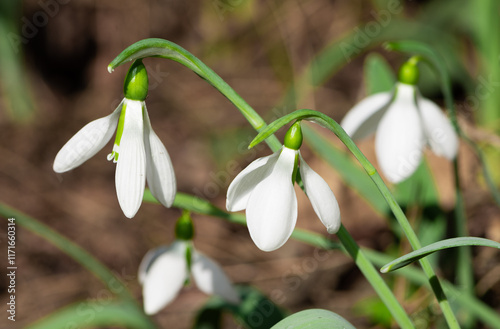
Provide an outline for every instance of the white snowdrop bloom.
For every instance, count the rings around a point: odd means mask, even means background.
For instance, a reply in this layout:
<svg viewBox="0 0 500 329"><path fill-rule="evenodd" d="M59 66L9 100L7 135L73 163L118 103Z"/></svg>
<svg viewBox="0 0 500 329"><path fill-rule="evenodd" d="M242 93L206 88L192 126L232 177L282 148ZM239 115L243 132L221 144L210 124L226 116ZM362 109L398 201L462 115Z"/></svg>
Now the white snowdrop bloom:
<svg viewBox="0 0 500 329"><path fill-rule="evenodd" d="M175 299L191 274L196 285L202 292L213 295L217 295L232 303L236 304L240 302L240 298L230 281L219 265L206 256L196 251L192 246L190 241L178 239L171 246L163 246L152 250L147 253L140 264L138 276L140 282L143 287L144 310L147 315L155 314Z"/></svg>
<svg viewBox="0 0 500 329"><path fill-rule="evenodd" d="M298 149L302 142L302 135L300 129L300 122L296 122L288 131L283 148L271 155L255 160L245 169L237 175L228 188L226 206L228 211L238 211L246 209L247 226L251 237L257 247L264 251L273 251L282 246L292 234L297 221L297 200L294 188L295 175L300 158L299 169L305 191L317 215L329 233L333 234L339 230L341 223L338 203L333 193L326 182L306 164Z"/></svg>
<svg viewBox="0 0 500 329"><path fill-rule="evenodd" d="M129 218L134 217L141 205L146 181L154 197L161 203L167 207L171 206L174 200L176 192L176 182L173 167L166 148L152 129L145 102L147 91L147 74L144 66L141 61L136 61L131 67L127 76L125 87L125 97L115 111L109 115L91 122L85 126L65 144L56 156L53 166L53 170L58 173L62 173L74 169L92 157L108 143L116 129L116 137L112 153L108 155L108 160L112 160L117 164L115 180L117 194L119 203L125 215Z"/></svg>
<svg viewBox="0 0 500 329"><path fill-rule="evenodd" d="M377 93L366 98L353 107L342 120L341 125L353 140L359 140L375 133L375 149L378 162L383 173L390 182L399 183L412 175L420 164L425 144L429 145L433 152L450 160L454 159L457 154L459 141L456 132L447 117L435 103L421 96L416 85L398 82L392 92Z"/></svg>

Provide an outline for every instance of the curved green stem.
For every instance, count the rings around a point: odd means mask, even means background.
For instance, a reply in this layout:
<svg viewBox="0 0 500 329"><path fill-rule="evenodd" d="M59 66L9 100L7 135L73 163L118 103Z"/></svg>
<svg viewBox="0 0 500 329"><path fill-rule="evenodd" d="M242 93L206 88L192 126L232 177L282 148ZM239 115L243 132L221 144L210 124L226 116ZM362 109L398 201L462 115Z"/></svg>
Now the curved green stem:
<svg viewBox="0 0 500 329"><path fill-rule="evenodd" d="M443 59L440 55L427 45L419 42L411 41L399 41L386 44L388 49L414 54L417 53L436 73L440 81L446 107L450 114L451 121L458 135L470 145L476 153L481 163L484 176L489 188L498 204L500 204L500 195L492 180L481 151L475 143L463 132L459 126L453 99L451 81ZM455 219L456 233L459 237L468 235L466 214L459 174L459 169L458 158L453 159L455 194ZM472 261L472 256L470 248L465 247L458 250L457 273L457 280L459 285L469 294L474 295L474 284L473 271L470 265ZM473 319L466 317L466 323L467 327L473 327Z"/></svg>
<svg viewBox="0 0 500 329"><path fill-rule="evenodd" d="M86 251L71 241L37 220L26 215L4 204L0 204L0 215L6 218L14 218L16 223L32 232L33 233L42 237L57 247L62 251L78 262L107 286L117 295L123 299L128 300L134 300L134 299L124 284L105 266Z"/></svg>
<svg viewBox="0 0 500 329"><path fill-rule="evenodd" d="M340 229L337 233L337 235L346 251L347 251L365 277L369 282L383 302L387 307L401 328L415 328L405 311L395 297L392 292L368 258L342 224Z"/></svg>
<svg viewBox="0 0 500 329"><path fill-rule="evenodd" d="M330 130L341 140L360 163L380 191L390 208L411 245L414 250L421 248L420 242L404 213L388 188L385 184L375 168L368 160L348 135L337 122L319 111L305 110L298 110L277 120L272 123L253 140L250 145L254 146L285 124L294 120L305 119L313 121ZM450 328L459 328L458 322L444 293L437 277L427 259L421 259L420 263L424 272L427 276L432 288Z"/></svg>
<svg viewBox="0 0 500 329"><path fill-rule="evenodd" d="M235 105L252 126L255 130L259 131L266 127L266 123L245 100L218 75L195 56L175 43L163 39L153 38L142 40L131 45L121 52L108 66L108 71L111 72L118 66L126 62L148 57L159 57L175 61L187 67L203 79L212 85ZM271 136L267 142L271 149L276 150L282 146L275 136Z"/></svg>

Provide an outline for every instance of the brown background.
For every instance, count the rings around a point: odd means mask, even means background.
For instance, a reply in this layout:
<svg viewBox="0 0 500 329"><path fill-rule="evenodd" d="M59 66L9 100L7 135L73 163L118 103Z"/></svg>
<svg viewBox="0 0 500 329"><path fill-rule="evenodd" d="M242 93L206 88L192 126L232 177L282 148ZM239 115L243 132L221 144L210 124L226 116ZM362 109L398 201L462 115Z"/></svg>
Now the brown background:
<svg viewBox="0 0 500 329"><path fill-rule="evenodd" d="M357 24L372 19L370 1L279 1L233 2L160 0L140 1L83 1L62 2L57 13L23 46L28 85L27 94L32 96L36 104L35 116L29 124L14 124L2 110L0 114L0 200L40 220L87 250L121 277L140 302L143 296L135 275L142 256L151 248L173 242L173 226L181 211L144 203L134 219L125 218L118 205L114 184L115 165L105 159L111 151L111 143L81 167L61 175L52 172L53 159L64 143L86 123L110 113L122 98L122 85L128 65L117 68L112 75L107 72L107 64L128 45L143 38L160 37L177 43L194 54L213 69L266 119L271 119L273 107L278 104L289 82L298 76L314 55L327 44L351 31ZM233 105L208 84L180 64L159 59L145 59L151 84L147 103L153 127L169 151L176 172L179 191L199 195L224 209L227 185L238 172L228 166L229 160L236 160L241 169L258 156L252 151L243 151L255 134ZM198 234L194 240L197 248L218 261L236 284L255 286L273 298L277 304L291 311L320 307L339 313L359 328L373 327L353 306L375 294L349 258L337 251L319 255L313 248L291 240L278 251L267 253L259 251L250 239L246 228L214 218L193 215ZM21 327L71 303L109 297L109 293L90 273L43 239L19 227L17 234L17 327ZM344 224L360 245L382 250L394 241L385 221L343 184L339 176L305 147L302 151L310 166L326 179L339 200ZM363 56L355 59L297 106L318 109L337 120L365 94L362 79ZM478 165L465 146L460 152L471 234L500 240L499 212L477 178ZM188 328L196 311L206 300L206 296L192 286L185 289L174 302L153 318L161 327ZM498 310L500 306L498 281L499 255L494 250L476 250L474 266L483 298ZM452 209L454 198L450 164L428 153L431 166L436 173L442 206L448 211ZM326 234L303 193L297 189L299 200L299 227ZM427 301L422 290L404 305L412 313L424 312ZM35 0L24 1L22 15L29 20L43 7ZM421 9L421 3L414 1L408 4L404 14L409 18ZM373 160L373 140L361 143L362 150ZM376 48L396 67L400 61L397 56ZM405 284L402 280L394 291L401 298ZM266 155L270 152L262 146L257 155ZM238 327L227 318L227 328ZM277 108L279 114L294 110Z"/></svg>

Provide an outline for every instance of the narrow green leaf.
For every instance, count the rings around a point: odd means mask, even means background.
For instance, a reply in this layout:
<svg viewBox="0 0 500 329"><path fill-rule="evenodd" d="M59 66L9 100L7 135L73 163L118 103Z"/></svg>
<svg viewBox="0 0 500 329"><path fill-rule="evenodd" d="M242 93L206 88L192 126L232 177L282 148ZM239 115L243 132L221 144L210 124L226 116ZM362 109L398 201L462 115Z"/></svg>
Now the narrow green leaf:
<svg viewBox="0 0 500 329"><path fill-rule="evenodd" d="M398 258L382 267L381 272L385 273L396 270L437 251L449 248L467 246L485 246L500 249L500 243L485 238L469 237L460 237L458 238L453 238L440 241L426 246Z"/></svg>
<svg viewBox="0 0 500 329"><path fill-rule="evenodd" d="M290 316L281 321L272 327L272 329L348 329L355 329L355 327L341 316L331 311L320 309L311 309L307 310L301 311Z"/></svg>
<svg viewBox="0 0 500 329"><path fill-rule="evenodd" d="M25 228L35 234L40 236L58 248L79 263L100 280L111 290L123 299L130 300L134 300L127 288L109 269L85 250L76 244L44 224L34 218L28 216L4 204L0 204L0 215L6 218L14 218L16 224Z"/></svg>
<svg viewBox="0 0 500 329"><path fill-rule="evenodd" d="M366 58L364 65L364 74L367 94L372 94L389 91L393 88L396 82L396 78L392 69L382 56L376 53L372 53Z"/></svg>
<svg viewBox="0 0 500 329"><path fill-rule="evenodd" d="M19 22L22 15L22 1L18 0L13 0L9 1L0 1L0 72L2 72L2 78L0 81L0 99L3 104L3 108L7 110L11 119L16 122L26 123L31 122L34 117L35 108L29 86L24 61L23 48L25 39L22 35Z"/></svg>
<svg viewBox="0 0 500 329"><path fill-rule="evenodd" d="M487 77L489 85L498 86L494 83L500 80L499 56L500 50L500 23L498 11L499 9L497 0L471 1L469 9L473 11L472 16L469 11L469 15L473 23L469 25L477 40L478 49L482 56L478 57L482 60L483 73L478 77L483 78L483 74ZM477 89L475 95L471 95L478 101L480 101L480 110L475 111L476 120L483 126L500 134L500 115L498 110L500 107L500 94L495 90L488 91L486 97L479 96ZM471 17L481 17L481 20L475 20ZM481 82L477 88L482 84Z"/></svg>
<svg viewBox="0 0 500 329"><path fill-rule="evenodd" d="M110 291L119 297L121 301L114 304L110 304L110 312L115 312L112 314L120 314L122 309L126 309L123 313L129 314L135 318L131 322L131 328L156 328L149 318L142 311L141 307L138 305L126 286L109 269L85 250L68 239L37 220L26 215L4 204L0 203L0 216L7 218L14 218L16 224L23 227L51 243L79 263L91 273L105 284ZM62 319L66 319L66 323L72 318L83 318L80 304L76 316L74 309L76 306L67 308L62 311L49 316L41 322L44 325L39 328L38 323L34 328L38 329L45 328L55 329L60 328L68 328L67 325L57 327L46 321L56 321L53 323L64 323ZM98 314L92 314L92 318L97 318L97 321L105 321L109 316L102 315L100 311ZM71 326L81 328L81 323L77 326ZM124 319L128 317L122 316ZM116 322L119 324L123 322ZM134 323L138 324L136 327Z"/></svg>
<svg viewBox="0 0 500 329"><path fill-rule="evenodd" d="M94 328L99 327L106 328L119 326L124 328L149 329L156 329L156 326L140 311L133 305L126 303L113 300L93 300L79 303L65 307L42 319L24 328L27 329L49 329L86 328Z"/></svg>
<svg viewBox="0 0 500 329"><path fill-rule="evenodd" d="M371 323L377 324L377 327L384 328L390 328L394 321L393 317L386 307L382 302L377 296L364 298L356 303L353 307L355 314L363 316L368 318Z"/></svg>
<svg viewBox="0 0 500 329"><path fill-rule="evenodd" d="M442 280L443 288L447 295L451 297L455 303L467 310L485 324L492 328L500 329L500 315L493 309L473 295L465 294L463 293L463 289L458 288L446 280ZM398 276L404 277L414 284L424 286L428 288L430 287L429 282L425 274L417 268L401 268L397 273ZM371 250L364 249L364 251L371 261L377 266L382 266L392 260L388 255ZM396 275L395 272L390 272L389 275Z"/></svg>

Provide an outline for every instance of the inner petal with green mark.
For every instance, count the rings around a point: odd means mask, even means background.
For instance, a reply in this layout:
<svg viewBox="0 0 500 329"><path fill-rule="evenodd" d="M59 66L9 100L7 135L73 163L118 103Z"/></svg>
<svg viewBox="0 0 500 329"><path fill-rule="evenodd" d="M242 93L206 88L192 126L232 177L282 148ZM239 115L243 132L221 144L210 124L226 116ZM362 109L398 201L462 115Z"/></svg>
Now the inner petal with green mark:
<svg viewBox="0 0 500 329"><path fill-rule="evenodd" d="M117 129L115 140L112 152L108 154L107 159L108 161L112 161L117 164L119 153L119 149L120 143L123 133L125 117L127 101L124 101L118 124Z"/></svg>

